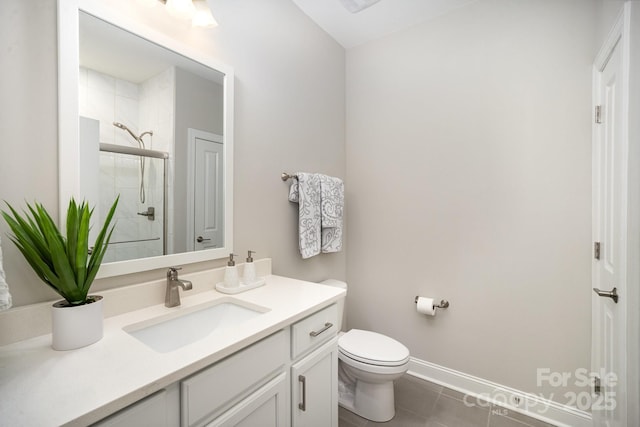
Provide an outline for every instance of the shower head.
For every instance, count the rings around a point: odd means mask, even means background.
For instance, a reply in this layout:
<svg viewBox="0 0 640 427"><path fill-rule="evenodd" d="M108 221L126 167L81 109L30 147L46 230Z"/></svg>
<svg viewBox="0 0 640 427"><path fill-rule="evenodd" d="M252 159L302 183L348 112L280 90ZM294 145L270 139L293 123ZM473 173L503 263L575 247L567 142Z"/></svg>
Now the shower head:
<svg viewBox="0 0 640 427"><path fill-rule="evenodd" d="M153 131L147 131L138 136L133 133L127 126L121 123L117 122L113 122L113 125L128 132L132 137L138 144L140 148L146 148L144 142L142 138L146 135L154 136L153 135Z"/></svg>
<svg viewBox="0 0 640 427"><path fill-rule="evenodd" d="M121 123L117 122L113 122L113 125L128 132L134 139L135 140L139 143L139 138L125 125Z"/></svg>

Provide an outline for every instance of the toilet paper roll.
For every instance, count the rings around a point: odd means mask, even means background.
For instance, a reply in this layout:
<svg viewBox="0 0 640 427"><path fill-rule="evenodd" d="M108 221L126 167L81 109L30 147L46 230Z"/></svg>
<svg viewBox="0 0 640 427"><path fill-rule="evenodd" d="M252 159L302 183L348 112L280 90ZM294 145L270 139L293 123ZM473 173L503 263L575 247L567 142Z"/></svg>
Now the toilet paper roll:
<svg viewBox="0 0 640 427"><path fill-rule="evenodd" d="M426 315L435 316L436 312L436 308L434 306L434 300L431 298L419 297L416 304L416 308L418 312Z"/></svg>

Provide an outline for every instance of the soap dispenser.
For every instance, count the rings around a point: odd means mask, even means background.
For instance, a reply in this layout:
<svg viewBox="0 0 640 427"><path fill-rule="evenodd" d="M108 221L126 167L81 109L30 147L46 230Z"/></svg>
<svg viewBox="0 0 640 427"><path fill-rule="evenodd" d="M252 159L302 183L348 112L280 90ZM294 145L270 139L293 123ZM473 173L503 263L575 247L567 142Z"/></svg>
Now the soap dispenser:
<svg viewBox="0 0 640 427"><path fill-rule="evenodd" d="M227 266L225 270L224 279L224 286L227 288L237 288L239 285L239 278L237 268L235 264L234 258L235 254L231 253L229 256L229 260Z"/></svg>
<svg viewBox="0 0 640 427"><path fill-rule="evenodd" d="M243 281L245 285L253 284L256 280L256 273L255 266L253 260L252 254L254 254L257 252L249 250L245 265L244 264Z"/></svg>

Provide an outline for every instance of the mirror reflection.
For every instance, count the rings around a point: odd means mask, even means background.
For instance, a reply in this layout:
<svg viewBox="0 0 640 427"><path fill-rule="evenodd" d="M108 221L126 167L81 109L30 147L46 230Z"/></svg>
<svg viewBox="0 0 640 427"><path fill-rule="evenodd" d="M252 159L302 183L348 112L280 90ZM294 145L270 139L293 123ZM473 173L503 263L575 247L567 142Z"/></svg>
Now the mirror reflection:
<svg viewBox="0 0 640 427"><path fill-rule="evenodd" d="M224 139L223 130L224 74L132 34L81 11L79 20L80 52L79 88L81 193L95 206L101 221L115 198L120 195L116 229L105 257L106 262L120 261L224 247Z"/></svg>

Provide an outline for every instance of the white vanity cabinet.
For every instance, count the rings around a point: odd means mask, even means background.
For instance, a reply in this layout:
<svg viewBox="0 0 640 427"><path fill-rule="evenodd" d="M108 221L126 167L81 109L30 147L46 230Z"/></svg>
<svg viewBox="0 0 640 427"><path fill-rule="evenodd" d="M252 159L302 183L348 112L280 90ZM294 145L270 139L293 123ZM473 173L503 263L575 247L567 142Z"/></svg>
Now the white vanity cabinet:
<svg viewBox="0 0 640 427"><path fill-rule="evenodd" d="M332 304L261 340L244 348L184 379L142 400L101 421L95 425L114 427L164 426L201 427L338 427L337 327L338 313L336 304Z"/></svg>
<svg viewBox="0 0 640 427"><path fill-rule="evenodd" d="M332 304L278 332L181 382L181 402L182 426L190 426L302 427L338 427L337 327L338 313L336 304Z"/></svg>
<svg viewBox="0 0 640 427"><path fill-rule="evenodd" d="M291 329L292 339L292 345L291 349L293 362L291 369L292 411L292 427L338 427L338 353L337 338L338 312L336 303L292 325Z"/></svg>
<svg viewBox="0 0 640 427"><path fill-rule="evenodd" d="M158 292L165 284L163 279L125 288L105 291L115 307L121 301L144 300L144 307L105 318L104 338L98 343L64 355L50 350L50 336L44 335L0 346L0 395L5 396L1 406L1 425L50 425L131 427L150 426L184 427L223 426L276 427L337 426L337 349L336 338L339 328L337 303L346 295L343 289L270 274L266 275L267 285L232 297L207 289L210 282L223 281L224 268L183 275L184 280L191 280L197 293L183 296L181 307L166 309ZM172 351L158 351L129 332L185 317L228 302L259 312L250 319L240 320L233 313L211 332ZM0 312L0 324L19 325L25 314L22 310ZM43 317L51 309L48 304L38 304L25 312ZM209 321L197 320L204 323L178 329L186 331L209 325ZM270 261L265 261L260 274L270 270ZM304 410L299 407L305 392ZM19 396L33 397L26 400Z"/></svg>

